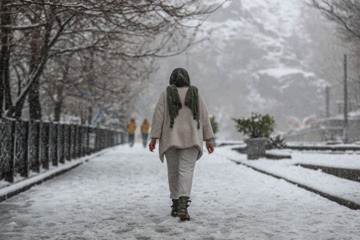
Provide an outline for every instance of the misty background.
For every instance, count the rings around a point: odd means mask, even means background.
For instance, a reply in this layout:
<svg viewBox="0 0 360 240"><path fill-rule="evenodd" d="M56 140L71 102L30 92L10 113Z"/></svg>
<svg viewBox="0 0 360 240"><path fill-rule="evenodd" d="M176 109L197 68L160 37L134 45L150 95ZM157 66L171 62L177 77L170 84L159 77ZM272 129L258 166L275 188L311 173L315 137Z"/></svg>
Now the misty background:
<svg viewBox="0 0 360 240"><path fill-rule="evenodd" d="M283 1L279 0L241 0L226 3L206 20L198 37L201 41L177 56L157 59L158 68L150 77L140 94L133 100L130 115L135 116L139 124L145 116L151 121L153 111L160 95L167 85L172 70L177 67L182 67L188 70L192 84L198 87L206 102L210 114L215 116L219 124L219 132L216 137L224 140L242 138L241 134L235 131L234 123L231 118L247 117L253 112L268 114L275 117L277 133L288 131L292 128L285 119L294 117L300 120L304 120L309 117L320 119L326 116L325 91L326 86L330 86L330 116L340 115L336 101L342 100L343 62L344 54L352 53L339 38L333 23L328 21L319 11L298 0ZM354 58L349 54L348 59L348 70L350 76L355 76ZM348 99L355 99L355 93L350 91Z"/></svg>
<svg viewBox="0 0 360 240"><path fill-rule="evenodd" d="M351 0L334 1L316 0L214 0L208 1L192 0L172 1L148 0L125 1L119 3L90 0L80 4L75 0L67 2L60 1L34 2L28 3L18 0L5 0L0 4L2 41L0 59L0 119L4 117L19 120L31 120L99 126L122 130L133 115L139 125L145 117L152 121L152 114L161 92L168 86L169 76L174 68L183 67L189 72L192 84L198 87L205 100L210 113L219 124L218 138L223 140L243 138L242 134L237 133L232 118L248 117L252 112L272 115L276 121L276 135L309 128L311 122L317 121L318 130L326 125L331 129L339 129L329 138L341 137L344 117L343 109L348 105L349 117L356 116L356 124L349 124L360 131L360 114L359 47L359 3ZM347 54L348 92L348 103L344 105L344 58ZM319 138L293 139L317 141L321 138ZM338 121L335 125L330 121L334 118ZM329 121L321 124L325 117ZM358 140L357 133L352 141Z"/></svg>

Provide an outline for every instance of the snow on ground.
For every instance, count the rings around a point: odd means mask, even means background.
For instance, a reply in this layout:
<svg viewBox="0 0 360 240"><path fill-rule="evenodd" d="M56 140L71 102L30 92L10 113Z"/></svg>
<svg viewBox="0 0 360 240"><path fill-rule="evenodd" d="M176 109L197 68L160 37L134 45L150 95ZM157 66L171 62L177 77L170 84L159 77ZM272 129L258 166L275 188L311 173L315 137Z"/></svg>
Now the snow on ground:
<svg viewBox="0 0 360 240"><path fill-rule="evenodd" d="M108 150L106 149L89 156L85 156L77 159L73 161L65 161L65 163L61 164L60 162L58 166L54 166L50 164L49 169L45 169L41 168L39 173L31 171L29 173L29 178L21 177L19 173L14 178L14 183L10 183L4 180L0 180L0 197L22 188L38 182L46 178L56 174L62 171L65 171L74 167L86 161L90 158L96 157L102 154Z"/></svg>
<svg viewBox="0 0 360 240"><path fill-rule="evenodd" d="M298 166L295 164L306 164L340 168L355 169L360 169L360 159L358 154L331 154L309 153L304 152L287 150L277 151L281 153L285 152L291 155L293 159L283 160L278 160L260 159L255 161L246 159L246 155L237 153L236 151L229 151L230 147L220 149L222 155L230 159L241 162L245 164L286 179L334 196L345 199L360 205L360 183L353 181L336 177L332 175L324 173L320 170L316 171Z"/></svg>
<svg viewBox="0 0 360 240"><path fill-rule="evenodd" d="M180 222L178 218L171 218L170 213L171 202L168 191L166 164L161 164L157 153L151 153L138 144L133 148L126 146L114 147L101 156L94 158L75 169L0 203L0 240L33 239L170 239L346 239L357 239L360 234L360 211L351 210L338 204L286 182L255 171L247 167L236 164L228 160L227 155L233 154L229 147L217 148L212 155L205 154L197 163L192 193L192 202L189 210L192 220L188 222ZM235 156L241 159L244 155L239 154Z"/></svg>

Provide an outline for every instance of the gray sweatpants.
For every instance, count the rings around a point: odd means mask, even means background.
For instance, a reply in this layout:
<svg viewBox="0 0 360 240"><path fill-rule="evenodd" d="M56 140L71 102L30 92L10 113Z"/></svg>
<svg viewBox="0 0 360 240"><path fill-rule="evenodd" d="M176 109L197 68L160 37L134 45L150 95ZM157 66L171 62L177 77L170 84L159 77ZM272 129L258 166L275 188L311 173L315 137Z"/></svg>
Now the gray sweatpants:
<svg viewBox="0 0 360 240"><path fill-rule="evenodd" d="M168 172L168 177L170 194L170 198L177 199L182 196L190 197L191 190L194 170L196 162L197 157L199 152L198 148L194 147L183 149L172 147L165 152L167 162Z"/></svg>

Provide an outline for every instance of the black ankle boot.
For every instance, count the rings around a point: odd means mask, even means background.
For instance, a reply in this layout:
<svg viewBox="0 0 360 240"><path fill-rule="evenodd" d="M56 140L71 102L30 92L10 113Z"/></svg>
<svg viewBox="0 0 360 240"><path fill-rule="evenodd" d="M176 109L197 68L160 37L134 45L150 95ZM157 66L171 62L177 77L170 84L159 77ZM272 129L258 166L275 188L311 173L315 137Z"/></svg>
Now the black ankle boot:
<svg viewBox="0 0 360 240"><path fill-rule="evenodd" d="M190 218L190 217L187 211L188 206L188 202L192 202L189 199L189 197L180 197L179 200L178 213L178 217L183 221L188 220L189 222Z"/></svg>
<svg viewBox="0 0 360 240"><path fill-rule="evenodd" d="M178 213L178 209L179 201L178 199L172 199L173 205L170 207L172 207L171 214L172 217L177 217Z"/></svg>

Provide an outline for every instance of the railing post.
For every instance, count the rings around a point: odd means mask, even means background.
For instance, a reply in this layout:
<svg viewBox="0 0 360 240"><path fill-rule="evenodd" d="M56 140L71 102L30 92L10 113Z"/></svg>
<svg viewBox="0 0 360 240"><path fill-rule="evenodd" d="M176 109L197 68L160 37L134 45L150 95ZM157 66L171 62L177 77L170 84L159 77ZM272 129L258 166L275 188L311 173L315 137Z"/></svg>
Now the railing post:
<svg viewBox="0 0 360 240"><path fill-rule="evenodd" d="M77 156L78 158L81 157L82 141L82 128L81 126L77 126L77 132L78 142L77 140L78 144L78 149Z"/></svg>
<svg viewBox="0 0 360 240"><path fill-rule="evenodd" d="M103 139L102 129L100 128L98 128L99 138L98 147L98 151L102 150L102 137Z"/></svg>
<svg viewBox="0 0 360 240"><path fill-rule="evenodd" d="M88 132L89 129L88 126L84 126L84 150L83 148L84 153L83 151L84 156L88 154L88 135L89 137Z"/></svg>
<svg viewBox="0 0 360 240"><path fill-rule="evenodd" d="M84 145L85 143L84 151L84 155L88 155L89 153L89 131L90 127L88 126L84 127L86 128L86 133L85 131L86 137L85 141Z"/></svg>
<svg viewBox="0 0 360 240"><path fill-rule="evenodd" d="M40 136L41 140L40 149L40 158L41 164L44 169L49 169L49 123L41 122L40 123Z"/></svg>
<svg viewBox="0 0 360 240"><path fill-rule="evenodd" d="M15 125L15 121L10 119L4 118L2 119L2 123L0 126L0 139L1 143L0 156L0 180L3 179L6 181L10 182L14 182L14 139Z"/></svg>
<svg viewBox="0 0 360 240"><path fill-rule="evenodd" d="M89 127L89 131L88 136L89 134L88 145L88 154L90 154L96 151L96 128L93 127Z"/></svg>
<svg viewBox="0 0 360 240"><path fill-rule="evenodd" d="M79 126L77 125L75 125L75 158L78 158L79 156L80 145L79 132Z"/></svg>
<svg viewBox="0 0 360 240"><path fill-rule="evenodd" d="M29 165L30 170L34 171L35 172L40 172L40 140L41 142L40 133L40 123L37 121L30 121L29 124L29 129L28 133L29 137L28 136L29 141L28 146L28 153Z"/></svg>
<svg viewBox="0 0 360 240"><path fill-rule="evenodd" d="M109 141L110 139L110 144L111 148L113 146L115 146L115 140L116 142L115 136L115 132L113 130L109 130L110 137Z"/></svg>
<svg viewBox="0 0 360 240"><path fill-rule="evenodd" d="M70 161L71 159L71 142L70 133L71 129L69 125L67 125L67 124L63 126L64 136L64 159Z"/></svg>
<svg viewBox="0 0 360 240"><path fill-rule="evenodd" d="M29 125L28 122L20 121L16 121L15 124L14 155L14 174L20 173L19 174L24 177L28 177L29 173L29 165L28 152L28 129Z"/></svg>
<svg viewBox="0 0 360 240"><path fill-rule="evenodd" d="M107 136L107 130L105 129L103 129L103 149L107 147L107 139L108 141Z"/></svg>
<svg viewBox="0 0 360 240"><path fill-rule="evenodd" d="M112 133L113 143L112 141L113 146L117 145L117 134L114 130Z"/></svg>
<svg viewBox="0 0 360 240"><path fill-rule="evenodd" d="M109 130L104 130L104 148L109 147L109 139L110 135L109 134Z"/></svg>
<svg viewBox="0 0 360 240"><path fill-rule="evenodd" d="M124 144L125 144L126 140L125 139L126 135L124 131L122 131L121 134L121 143Z"/></svg>
<svg viewBox="0 0 360 240"><path fill-rule="evenodd" d="M106 145L106 130L104 129L102 129L102 143L101 141L102 145L102 149L104 149Z"/></svg>
<svg viewBox="0 0 360 240"><path fill-rule="evenodd" d="M116 144L115 145L116 139L115 131L113 130L112 130L109 132L111 137L110 138L111 143L110 141L111 146L115 146Z"/></svg>
<svg viewBox="0 0 360 240"><path fill-rule="evenodd" d="M85 126L84 129L85 132L83 133L85 134L84 141L84 156L88 154L89 140L89 127L87 126Z"/></svg>
<svg viewBox="0 0 360 240"><path fill-rule="evenodd" d="M112 132L110 130L106 130L106 147L111 147L112 145L111 141L112 139Z"/></svg>
<svg viewBox="0 0 360 240"><path fill-rule="evenodd" d="M83 140L83 133L82 126L79 126L78 129L78 135L79 139L78 144L79 142L79 148L78 157L82 157Z"/></svg>
<svg viewBox="0 0 360 240"><path fill-rule="evenodd" d="M112 141L112 146L115 146L116 144L117 138L116 133L113 129L113 131L111 131Z"/></svg>
<svg viewBox="0 0 360 240"><path fill-rule="evenodd" d="M105 148L106 141L106 137L105 130L103 129L101 129L101 133L102 131L101 136L102 136L101 141L101 150Z"/></svg>
<svg viewBox="0 0 360 240"><path fill-rule="evenodd" d="M75 138L76 132L75 125L70 125L70 142L71 148L70 146L71 159L75 159L76 157L75 148L76 142L75 143L76 136Z"/></svg>
<svg viewBox="0 0 360 240"><path fill-rule="evenodd" d="M83 150L84 146L84 128L81 124L81 126L79 126L79 157L82 157L83 156L84 148Z"/></svg>
<svg viewBox="0 0 360 240"><path fill-rule="evenodd" d="M3 156L3 148L5 137L4 139L5 133L5 129L4 125L5 125L1 118L0 121L0 179L1 181L4 177L4 161L5 163Z"/></svg>
<svg viewBox="0 0 360 240"><path fill-rule="evenodd" d="M9 151L9 154L7 162L7 166L5 169L6 171L5 176L5 180L10 182L13 183L14 181L15 170L14 157L14 152L15 150L14 145L15 125L15 121L13 120L9 120L8 126L9 130L9 140L8 142L9 146L7 147Z"/></svg>
<svg viewBox="0 0 360 240"><path fill-rule="evenodd" d="M87 155L88 141L88 127L86 126L84 126L83 129L84 132L83 133L84 139L83 137L84 142L83 143L83 156Z"/></svg>
<svg viewBox="0 0 360 240"><path fill-rule="evenodd" d="M99 127L100 133L100 149L101 151L104 147L103 148L104 144L104 130L100 128Z"/></svg>
<svg viewBox="0 0 360 240"><path fill-rule="evenodd" d="M57 126L57 157L59 162L61 163L65 163L64 158L65 160L64 151L64 130L63 125L59 123Z"/></svg>
<svg viewBox="0 0 360 240"><path fill-rule="evenodd" d="M49 160L52 164L54 166L58 166L57 151L57 124L55 123L49 123Z"/></svg>
<svg viewBox="0 0 360 240"><path fill-rule="evenodd" d="M97 126L96 131L96 151L100 151L101 149L101 128L100 130Z"/></svg>
<svg viewBox="0 0 360 240"><path fill-rule="evenodd" d="M94 152L99 151L99 145L100 139L99 141L100 135L100 133L98 128L97 127L94 129L95 135L95 146L94 151L96 151Z"/></svg>

